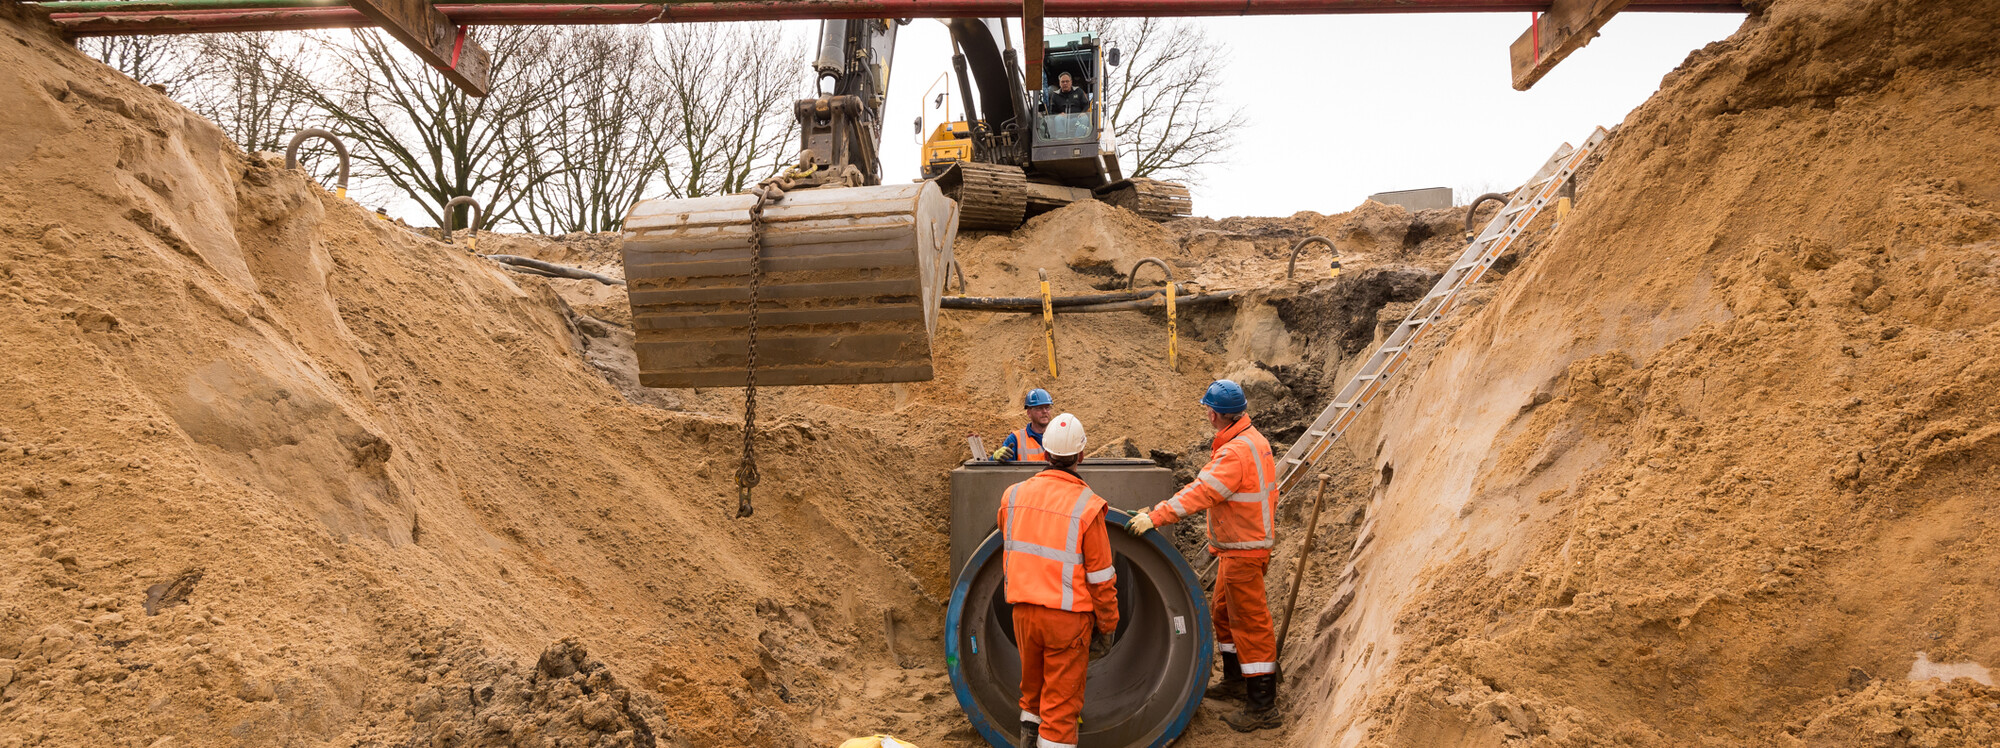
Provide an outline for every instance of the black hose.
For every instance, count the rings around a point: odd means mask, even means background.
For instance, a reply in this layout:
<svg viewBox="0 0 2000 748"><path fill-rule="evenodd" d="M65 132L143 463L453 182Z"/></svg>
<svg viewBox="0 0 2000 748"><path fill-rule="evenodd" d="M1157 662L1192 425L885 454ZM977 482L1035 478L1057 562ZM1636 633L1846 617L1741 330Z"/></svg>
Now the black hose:
<svg viewBox="0 0 2000 748"><path fill-rule="evenodd" d="M467 227L474 230L475 236L482 217L482 209L476 199L470 196L457 196L447 202L444 208L446 214L445 221L448 228L453 222L452 214L458 205L470 205L470 219Z"/></svg>
<svg viewBox="0 0 2000 748"><path fill-rule="evenodd" d="M1323 244L1329 249L1332 255L1332 267L1338 268L1340 253L1336 245L1327 237L1314 235L1304 238L1295 244L1291 251L1291 257L1288 263L1287 280L1291 280L1295 272L1297 259L1301 251L1307 246L1314 243Z"/></svg>
<svg viewBox="0 0 2000 748"><path fill-rule="evenodd" d="M300 146L304 140L315 137L323 139L332 144L338 156L338 177L337 186L343 196L348 186L349 166L349 154L344 144L331 132L316 128L308 128L296 133L288 143L285 153L285 169L298 168L298 153Z"/></svg>
<svg viewBox="0 0 2000 748"><path fill-rule="evenodd" d="M627 285L624 280L575 268L512 255L493 254L480 256L501 263L531 269L550 276L582 280L591 280L608 285Z"/></svg>
<svg viewBox="0 0 2000 748"><path fill-rule="evenodd" d="M1074 303L1062 307L1061 314L1098 313L1120 311L1142 311L1152 309L1165 309L1164 291L1158 289L1141 293L1138 298L1128 298L1133 294L1106 294L1095 297L1066 297L1074 301L1087 300L1087 303ZM1040 313L1042 309L1039 297L943 297L940 308L1001 313ZM1239 290L1176 296L1176 306L1204 305L1225 301L1241 293Z"/></svg>
<svg viewBox="0 0 2000 748"><path fill-rule="evenodd" d="M1162 269L1167 283L1172 283L1174 279L1172 270L1163 260L1152 257L1146 257L1135 263L1128 276L1127 289L1132 290L1136 284L1136 276L1140 269L1149 264L1156 265Z"/></svg>
<svg viewBox="0 0 2000 748"><path fill-rule="evenodd" d="M1031 308L1039 313L1042 301L1040 296L1014 297L960 297L947 297L945 308L980 310L1008 311L1014 307ZM1116 292L1081 296L1065 296L1051 297L1051 307L1064 308L1141 299L1164 292L1161 288L1139 291ZM1187 289L1183 285L1176 284L1176 294L1187 294Z"/></svg>
<svg viewBox="0 0 2000 748"><path fill-rule="evenodd" d="M1486 193L1474 199L1468 207L1464 225L1464 230L1468 240L1475 238L1473 228L1477 211L1484 202L1491 200L1502 202L1503 208L1508 199L1507 195L1503 193Z"/></svg>

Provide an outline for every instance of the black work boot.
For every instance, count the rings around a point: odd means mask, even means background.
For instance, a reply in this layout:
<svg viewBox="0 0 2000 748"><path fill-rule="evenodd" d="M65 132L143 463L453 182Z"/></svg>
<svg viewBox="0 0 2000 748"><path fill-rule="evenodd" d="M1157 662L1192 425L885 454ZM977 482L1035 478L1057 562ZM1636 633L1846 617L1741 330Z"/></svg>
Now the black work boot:
<svg viewBox="0 0 2000 748"><path fill-rule="evenodd" d="M1205 698L1238 701L1245 699L1245 679L1242 675L1238 653L1222 652L1222 677L1220 681L1208 687L1205 694Z"/></svg>
<svg viewBox="0 0 2000 748"><path fill-rule="evenodd" d="M1277 707L1277 679L1274 674L1246 678L1245 686L1247 703L1244 710L1224 716L1224 721L1233 729L1239 732L1247 732L1281 726L1281 715Z"/></svg>
<svg viewBox="0 0 2000 748"><path fill-rule="evenodd" d="M1039 743L1039 723L1023 721L1020 724L1022 729L1021 736L1017 744L1019 748L1036 748Z"/></svg>

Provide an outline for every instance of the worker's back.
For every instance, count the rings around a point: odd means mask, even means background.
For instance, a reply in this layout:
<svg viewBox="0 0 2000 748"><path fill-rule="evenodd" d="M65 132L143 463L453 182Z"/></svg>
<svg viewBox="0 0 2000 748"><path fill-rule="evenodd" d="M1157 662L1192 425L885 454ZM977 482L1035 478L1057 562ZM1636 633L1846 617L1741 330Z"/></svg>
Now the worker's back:
<svg viewBox="0 0 2000 748"><path fill-rule="evenodd" d="M1007 489L996 519L1002 531L1007 601L1012 604L1033 604L1060 610L1090 612L1094 606L1086 586L1110 577L1111 555L1102 527L1107 503L1091 491L1081 478L1063 470L1049 469Z"/></svg>

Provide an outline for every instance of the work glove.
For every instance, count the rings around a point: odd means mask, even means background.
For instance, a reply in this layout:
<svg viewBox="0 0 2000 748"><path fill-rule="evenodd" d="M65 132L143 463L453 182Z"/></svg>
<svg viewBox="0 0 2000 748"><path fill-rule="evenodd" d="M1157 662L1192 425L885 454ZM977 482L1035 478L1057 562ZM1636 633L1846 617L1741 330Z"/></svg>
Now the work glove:
<svg viewBox="0 0 2000 748"><path fill-rule="evenodd" d="M992 458L996 461L1007 461L1011 459L1014 453L1012 447L1003 446L992 452Z"/></svg>
<svg viewBox="0 0 2000 748"><path fill-rule="evenodd" d="M1109 653L1114 640L1111 632L1093 632L1089 648L1089 661L1094 662L1101 659Z"/></svg>
<svg viewBox="0 0 2000 748"><path fill-rule="evenodd" d="M1134 514L1126 527L1127 531L1134 536L1141 536L1148 531L1154 529L1155 525L1147 512L1140 512Z"/></svg>

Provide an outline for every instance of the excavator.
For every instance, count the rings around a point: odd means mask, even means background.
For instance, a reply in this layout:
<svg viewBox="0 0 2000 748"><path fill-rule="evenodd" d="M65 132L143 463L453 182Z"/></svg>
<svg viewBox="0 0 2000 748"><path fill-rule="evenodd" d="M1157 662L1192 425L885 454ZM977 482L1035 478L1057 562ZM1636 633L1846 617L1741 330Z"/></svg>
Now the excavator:
<svg viewBox="0 0 2000 748"><path fill-rule="evenodd" d="M930 343L958 229L1011 230L1031 215L1095 197L1162 221L1192 212L1185 186L1123 176L1109 124L1099 105L1108 60L1095 32L1046 36L1038 76L1050 84L1030 92L1005 19L946 19L955 50L953 62L966 107L965 119L940 128L938 157L925 159L923 180L885 185L879 153L895 38L905 20L823 20L813 66L820 93L793 106L801 136L799 160L751 193L637 202L624 223L623 252L642 385L668 388L906 382L932 379ZM1063 72L1090 98L1085 111L1054 111L1045 104Z"/></svg>
<svg viewBox="0 0 2000 748"><path fill-rule="evenodd" d="M1117 156L1116 141L1101 105L1108 69L1119 64L1117 48L1106 50L1096 32L1047 35L1039 71L1044 83L1040 91L1022 92L1018 85L1025 79L1003 19L950 19L946 21L954 46L953 63L966 113L964 121L941 124L924 144L924 177L933 178L962 208L961 228L977 230L1012 230L1031 216L1092 197L1131 209L1150 220L1163 221L1191 215L1191 198L1185 186L1158 180L1125 177ZM1091 102L1084 112L1064 112L1051 106L1058 78L1066 73Z"/></svg>

